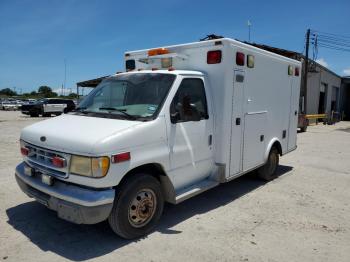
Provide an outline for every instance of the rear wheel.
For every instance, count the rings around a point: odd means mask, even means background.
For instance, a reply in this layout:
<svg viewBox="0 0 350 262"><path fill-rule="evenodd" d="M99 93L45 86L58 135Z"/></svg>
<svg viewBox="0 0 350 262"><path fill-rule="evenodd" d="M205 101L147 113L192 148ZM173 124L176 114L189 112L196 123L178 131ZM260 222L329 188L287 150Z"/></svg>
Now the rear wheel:
<svg viewBox="0 0 350 262"><path fill-rule="evenodd" d="M279 165L279 153L277 149L278 148L273 147L270 151L267 161L264 165L257 170L258 172L257 171L259 178L260 178L266 181L269 181L274 179L278 175L276 174L278 163Z"/></svg>
<svg viewBox="0 0 350 262"><path fill-rule="evenodd" d="M164 199L161 190L160 182L154 177L148 174L138 173L125 182L120 188L115 191L117 195L115 199L111 214L108 219L110 225L113 231L120 236L126 239L134 239L145 235L151 231L156 225L162 214L164 203Z"/></svg>

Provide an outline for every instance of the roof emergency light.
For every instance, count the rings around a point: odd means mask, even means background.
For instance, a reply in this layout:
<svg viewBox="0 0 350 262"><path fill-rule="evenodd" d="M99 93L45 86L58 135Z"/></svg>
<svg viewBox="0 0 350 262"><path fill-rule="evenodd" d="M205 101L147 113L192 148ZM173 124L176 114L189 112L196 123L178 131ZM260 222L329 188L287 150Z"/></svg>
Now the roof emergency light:
<svg viewBox="0 0 350 262"><path fill-rule="evenodd" d="M222 54L221 50L214 50L212 51L208 51L207 54L207 64L214 64L221 63L222 55Z"/></svg>
<svg viewBox="0 0 350 262"><path fill-rule="evenodd" d="M241 52L237 52L236 55L236 64L240 66L244 66L245 62L245 54Z"/></svg>
<svg viewBox="0 0 350 262"><path fill-rule="evenodd" d="M247 67L250 68L254 68L254 56L252 55L247 55Z"/></svg>
<svg viewBox="0 0 350 262"><path fill-rule="evenodd" d="M293 75L293 68L290 64L288 67L288 75Z"/></svg>
<svg viewBox="0 0 350 262"><path fill-rule="evenodd" d="M159 48L155 49L152 49L148 51L148 56L152 56L161 55L168 54L170 53L168 49L164 48Z"/></svg>
<svg viewBox="0 0 350 262"><path fill-rule="evenodd" d="M295 67L295 76L299 76L300 72L299 71L299 67Z"/></svg>
<svg viewBox="0 0 350 262"><path fill-rule="evenodd" d="M172 58L167 57L165 58L161 58L161 67L164 68L168 68L172 66Z"/></svg>

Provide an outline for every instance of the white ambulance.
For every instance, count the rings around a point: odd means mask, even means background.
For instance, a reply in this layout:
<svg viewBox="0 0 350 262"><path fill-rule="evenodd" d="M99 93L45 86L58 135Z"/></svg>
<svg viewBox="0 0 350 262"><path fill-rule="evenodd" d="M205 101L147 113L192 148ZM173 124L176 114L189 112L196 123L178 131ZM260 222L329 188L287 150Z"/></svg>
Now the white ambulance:
<svg viewBox="0 0 350 262"><path fill-rule="evenodd" d="M127 72L116 74L106 78L82 101L76 111L34 124L23 129L20 140L21 150L24 161L17 166L15 174L19 186L27 194L56 212L60 218L76 223L94 224L108 219L111 228L120 236L127 239L136 238L146 234L154 228L162 213L164 202L178 203L222 183L227 182L255 169L261 178L268 180L275 178L280 156L296 149L296 143L301 64L297 61L227 38L218 39L125 53Z"/></svg>

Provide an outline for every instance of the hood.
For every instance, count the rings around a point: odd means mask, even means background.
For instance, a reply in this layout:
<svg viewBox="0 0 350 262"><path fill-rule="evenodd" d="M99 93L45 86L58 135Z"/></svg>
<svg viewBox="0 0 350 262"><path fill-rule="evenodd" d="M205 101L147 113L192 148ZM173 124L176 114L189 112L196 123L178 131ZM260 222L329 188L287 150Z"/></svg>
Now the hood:
<svg viewBox="0 0 350 262"><path fill-rule="evenodd" d="M42 147L62 152L86 155L92 154L95 145L99 142L117 133L134 127L143 123L144 122L102 118L66 114L39 122L24 128L21 133L21 139L29 143ZM41 141L41 137L46 137L45 141Z"/></svg>

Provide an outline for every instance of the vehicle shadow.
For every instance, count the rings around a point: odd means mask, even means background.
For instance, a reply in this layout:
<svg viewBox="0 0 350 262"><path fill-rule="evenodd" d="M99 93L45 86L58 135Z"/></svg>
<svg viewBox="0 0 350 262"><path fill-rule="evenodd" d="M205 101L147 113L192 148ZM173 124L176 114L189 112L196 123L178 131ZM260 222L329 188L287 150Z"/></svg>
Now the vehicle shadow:
<svg viewBox="0 0 350 262"><path fill-rule="evenodd" d="M48 209L35 201L32 201L7 209L8 223L15 229L21 232L43 251L49 251L70 260L78 261L82 261L95 258L109 253L133 242L142 241L143 238L131 241L122 239L116 236L111 230L107 222L103 222L95 225L76 225L57 218L56 213ZM258 188L266 183L256 178L254 173L250 173L230 182L221 185L177 205L166 205L163 215L159 224L155 230L163 234L179 234L182 232L170 228L198 214L203 214L232 202L244 195ZM278 175L281 176L292 170L292 167L280 165L278 169Z"/></svg>

